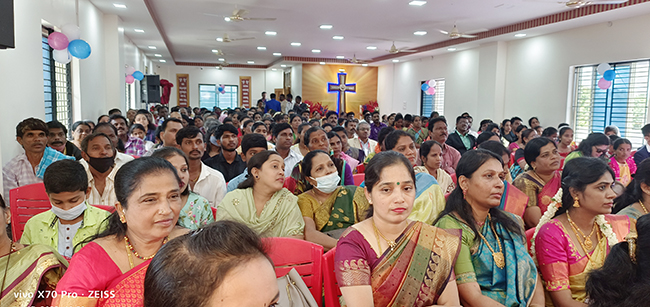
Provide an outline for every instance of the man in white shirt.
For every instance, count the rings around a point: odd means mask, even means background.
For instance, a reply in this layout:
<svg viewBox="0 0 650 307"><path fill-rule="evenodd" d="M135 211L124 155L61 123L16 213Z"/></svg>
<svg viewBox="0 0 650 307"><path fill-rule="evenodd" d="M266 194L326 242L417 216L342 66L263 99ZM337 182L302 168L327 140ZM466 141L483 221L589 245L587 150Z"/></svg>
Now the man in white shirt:
<svg viewBox="0 0 650 307"><path fill-rule="evenodd" d="M284 101L281 103L282 113L284 114L288 114L289 111L294 109L295 103L293 102L293 98L292 94L287 94L286 97L286 101Z"/></svg>
<svg viewBox="0 0 650 307"><path fill-rule="evenodd" d="M357 137L348 140L348 144L352 147L362 149L367 157L370 153L375 153L375 148L377 144L377 141L368 138L371 130L370 124L366 122L359 122L357 130Z"/></svg>
<svg viewBox="0 0 650 307"><path fill-rule="evenodd" d="M205 150L205 147L203 135L196 126L189 126L179 130L176 134L176 141L180 148L188 158L188 163L190 179L189 183L191 190L207 199L212 207L217 207L226 194L226 182L223 175L218 171L204 164L201 160Z"/></svg>
<svg viewBox="0 0 650 307"><path fill-rule="evenodd" d="M276 143L275 151L279 153L284 160L285 166L285 177L289 177L292 171L296 164L300 162L303 158L303 156L290 149L293 143L293 135L294 133L291 127L288 123L281 123L274 126L272 133L274 139Z"/></svg>
<svg viewBox="0 0 650 307"><path fill-rule="evenodd" d="M92 133L103 133L108 137L112 144L115 149L117 149L119 140L117 134L117 128L109 123L100 123L96 125ZM132 156L121 153L117 151L115 153L115 162L118 167L134 159Z"/></svg>

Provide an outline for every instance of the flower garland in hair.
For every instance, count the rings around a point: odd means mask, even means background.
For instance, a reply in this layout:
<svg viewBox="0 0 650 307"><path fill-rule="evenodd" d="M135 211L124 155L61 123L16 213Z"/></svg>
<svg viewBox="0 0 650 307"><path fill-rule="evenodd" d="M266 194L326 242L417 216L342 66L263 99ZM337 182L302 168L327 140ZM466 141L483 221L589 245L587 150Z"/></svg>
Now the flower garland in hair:
<svg viewBox="0 0 650 307"><path fill-rule="evenodd" d="M537 264L535 245L535 240L539 231L543 225L549 222L554 216L558 209L562 206L562 201L561 203L563 193L561 187L556 194L556 195L551 198L551 202L548 207L546 211L542 216L539 221L534 231L530 249L533 258L536 264Z"/></svg>

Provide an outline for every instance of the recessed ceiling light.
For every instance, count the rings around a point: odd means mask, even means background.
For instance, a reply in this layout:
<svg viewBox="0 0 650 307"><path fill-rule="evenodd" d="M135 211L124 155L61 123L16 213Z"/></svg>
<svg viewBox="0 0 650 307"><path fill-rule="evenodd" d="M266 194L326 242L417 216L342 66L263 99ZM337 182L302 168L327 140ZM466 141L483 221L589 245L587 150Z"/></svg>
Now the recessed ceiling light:
<svg viewBox="0 0 650 307"><path fill-rule="evenodd" d="M281 68L282 66L283 68L288 66L284 64L281 64Z"/></svg>
<svg viewBox="0 0 650 307"><path fill-rule="evenodd" d="M450 51L456 51L457 49L453 47L451 47L446 50Z"/></svg>
<svg viewBox="0 0 650 307"><path fill-rule="evenodd" d="M166 63L166 60L159 60L159 62L164 63Z"/></svg>
<svg viewBox="0 0 650 307"><path fill-rule="evenodd" d="M222 62L226 60L223 58L220 58L217 60Z"/></svg>
<svg viewBox="0 0 650 307"><path fill-rule="evenodd" d="M524 37L528 34L522 33L517 33L519 34L515 34L514 36L519 38Z"/></svg>
<svg viewBox="0 0 650 307"><path fill-rule="evenodd" d="M148 46L148 48L154 50L158 48L155 46Z"/></svg>
<svg viewBox="0 0 650 307"><path fill-rule="evenodd" d="M333 28L333 26L331 25L323 24L325 25L320 25L320 29L324 29L328 30Z"/></svg>
<svg viewBox="0 0 650 307"><path fill-rule="evenodd" d="M345 59L345 56L340 55L335 57L338 59Z"/></svg>
<svg viewBox="0 0 650 307"><path fill-rule="evenodd" d="M323 62L318 63L321 65L325 65L327 63Z"/></svg>
<svg viewBox="0 0 650 307"><path fill-rule="evenodd" d="M337 36L339 35L331 37L335 40L343 40L344 38L344 36Z"/></svg>
<svg viewBox="0 0 650 307"><path fill-rule="evenodd" d="M361 65L365 67L369 65L365 63L363 63L363 64Z"/></svg>
<svg viewBox="0 0 650 307"><path fill-rule="evenodd" d="M371 50L375 50L378 48L375 46L367 46L366 49Z"/></svg>
<svg viewBox="0 0 650 307"><path fill-rule="evenodd" d="M217 40L215 41L222 42L223 42L223 38L219 37L215 39Z"/></svg>
<svg viewBox="0 0 650 307"><path fill-rule="evenodd" d="M273 52L273 56L281 56L282 54L278 52L274 53Z"/></svg>
<svg viewBox="0 0 650 307"><path fill-rule="evenodd" d="M113 6L116 8L125 9L128 7L125 4L113 3Z"/></svg>
<svg viewBox="0 0 650 307"><path fill-rule="evenodd" d="M319 49L312 49L312 51L311 49L312 53L319 53L322 51Z"/></svg>
<svg viewBox="0 0 650 307"><path fill-rule="evenodd" d="M273 31L266 31L265 34L270 36L274 36L277 35L277 32Z"/></svg>
<svg viewBox="0 0 650 307"><path fill-rule="evenodd" d="M212 49L211 51L214 53L218 53L220 51L217 49Z"/></svg>
<svg viewBox="0 0 650 307"><path fill-rule="evenodd" d="M409 1L409 5L414 6L421 6L427 3L427 1L418 0L414 0L410 2Z"/></svg>
<svg viewBox="0 0 650 307"><path fill-rule="evenodd" d="M346 70L342 68L339 69L340 72L344 72Z"/></svg>
<svg viewBox="0 0 650 307"><path fill-rule="evenodd" d="M277 71L277 69L276 68L272 68L272 71Z"/></svg>
<svg viewBox="0 0 650 307"><path fill-rule="evenodd" d="M144 30L140 29L134 29L135 32L140 33L144 33Z"/></svg>
<svg viewBox="0 0 650 307"><path fill-rule="evenodd" d="M224 17L224 19L226 22L230 22L231 21L230 17Z"/></svg>
<svg viewBox="0 0 650 307"><path fill-rule="evenodd" d="M160 54L154 54L155 57L162 57L162 55Z"/></svg>
<svg viewBox="0 0 650 307"><path fill-rule="evenodd" d="M247 61L248 64L253 64L256 62L252 61Z"/></svg>
<svg viewBox="0 0 650 307"><path fill-rule="evenodd" d="M292 41L291 46L301 46L301 43L297 42L293 42Z"/></svg>
<svg viewBox="0 0 650 307"><path fill-rule="evenodd" d="M257 49L260 50L266 50L266 47L264 46L258 46Z"/></svg>
<svg viewBox="0 0 650 307"><path fill-rule="evenodd" d="M397 59L393 59L392 62L395 63L399 62L399 60Z"/></svg>
<svg viewBox="0 0 650 307"><path fill-rule="evenodd" d="M418 35L420 36L425 35L428 33L425 31L416 31L415 30L414 35Z"/></svg>

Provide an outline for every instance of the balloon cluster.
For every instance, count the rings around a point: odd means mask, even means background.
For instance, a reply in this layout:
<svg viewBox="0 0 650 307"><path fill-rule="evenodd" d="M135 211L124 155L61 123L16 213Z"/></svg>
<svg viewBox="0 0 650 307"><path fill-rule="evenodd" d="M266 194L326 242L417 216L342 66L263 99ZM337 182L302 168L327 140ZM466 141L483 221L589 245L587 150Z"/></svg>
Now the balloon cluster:
<svg viewBox="0 0 650 307"><path fill-rule="evenodd" d="M66 24L61 27L61 32L52 32L48 37L48 43L53 49L53 56L54 60L60 63L65 64L69 63L72 59L71 56L81 59L85 59L89 57L91 53L91 46L85 41L80 39L80 31L79 27L73 24Z"/></svg>
<svg viewBox="0 0 650 307"><path fill-rule="evenodd" d="M436 91L435 89L436 83L436 81L432 79L431 79L422 84L421 89L426 93L430 95L434 95Z"/></svg>
<svg viewBox="0 0 650 307"><path fill-rule="evenodd" d="M126 83L131 84L136 80L140 81L144 78L144 74L142 72L138 71L133 67L131 66L127 66L126 69L126 75L127 73L126 79Z"/></svg>
<svg viewBox="0 0 650 307"><path fill-rule="evenodd" d="M615 78L616 74L615 72L608 63L602 63L598 65L597 70L598 74L602 75L603 76L598 82L598 87L601 89L605 90L612 86L612 82Z"/></svg>
<svg viewBox="0 0 650 307"><path fill-rule="evenodd" d="M225 86L223 84L219 84L218 88L217 89L218 92L222 94L225 94Z"/></svg>

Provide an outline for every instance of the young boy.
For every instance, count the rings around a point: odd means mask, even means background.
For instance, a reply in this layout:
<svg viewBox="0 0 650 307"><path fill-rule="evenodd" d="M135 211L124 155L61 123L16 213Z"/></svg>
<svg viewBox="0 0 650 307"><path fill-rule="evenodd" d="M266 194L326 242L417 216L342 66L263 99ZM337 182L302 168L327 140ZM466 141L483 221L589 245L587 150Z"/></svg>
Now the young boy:
<svg viewBox="0 0 650 307"><path fill-rule="evenodd" d="M51 164L45 172L43 180L46 192L52 205L52 209L34 216L27 221L20 243L25 244L42 244L51 246L68 259L83 246L79 243L100 232L106 227L107 223L103 223L111 213L87 204L86 199L87 195L90 191L87 174L83 166L74 160L61 160Z"/></svg>

